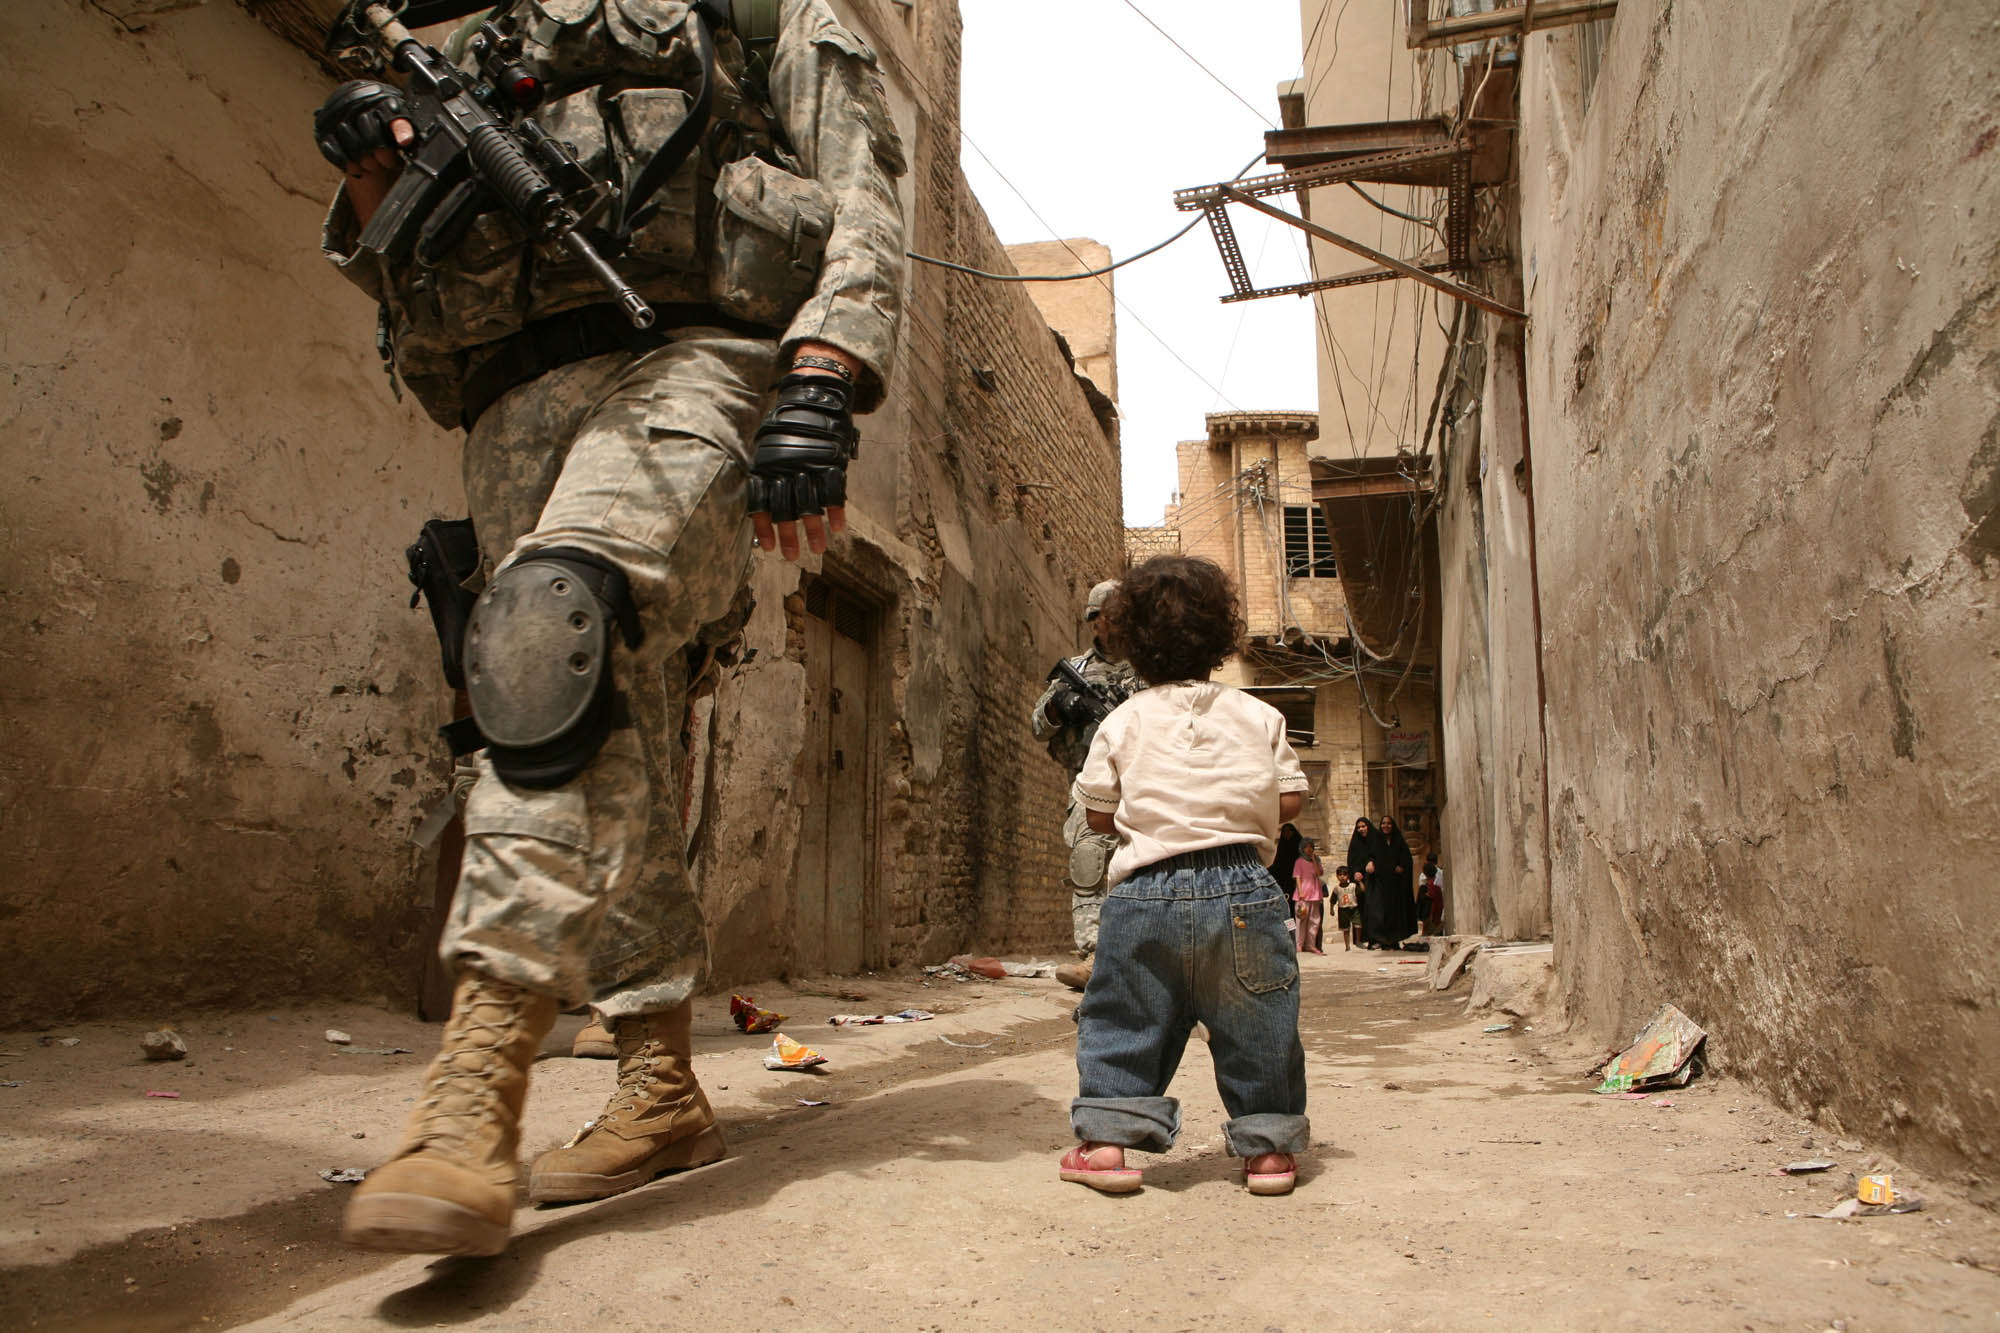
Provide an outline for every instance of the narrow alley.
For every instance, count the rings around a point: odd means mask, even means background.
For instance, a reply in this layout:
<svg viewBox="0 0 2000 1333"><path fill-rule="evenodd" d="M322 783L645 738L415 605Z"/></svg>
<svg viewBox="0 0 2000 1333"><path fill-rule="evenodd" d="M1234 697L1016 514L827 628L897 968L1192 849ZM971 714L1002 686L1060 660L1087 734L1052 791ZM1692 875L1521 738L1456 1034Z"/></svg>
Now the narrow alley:
<svg viewBox="0 0 2000 1333"><path fill-rule="evenodd" d="M1147 1166L1143 1193L1107 1198L1055 1180L1074 1080L1070 993L1047 979L919 983L920 971L749 989L830 1061L816 1074L765 1070L770 1038L736 1032L721 996L696 1005L697 1064L731 1139L727 1160L599 1204L520 1212L513 1247L493 1260L393 1258L341 1249L334 1237L349 1185L321 1181L321 1170L370 1165L398 1128L430 1028L379 1009L340 1006L192 1017L186 1065L146 1065L132 1024L88 1024L5 1043L11 1127L0 1183L0 1325L37 1330L430 1326L950 1329L989 1323L1052 1328L1509 1329L1643 1327L1872 1331L1991 1326L2000 1316L2000 1229L1992 1214L1900 1170L1896 1180L1928 1198L1923 1212L1840 1221L1813 1219L1845 1196L1848 1174L1878 1161L1871 1145L1835 1140L1723 1076L1637 1101L1593 1095L1586 1071L1605 1054L1544 1029L1544 1017L1467 1009L1468 982L1431 992L1420 956L1358 951L1304 959L1304 1019L1315 1145L1292 1197L1249 1197L1219 1149L1220 1110L1198 1041L1177 1081L1188 1119L1180 1146ZM609 1065L567 1058L574 1018L548 1040L527 1114L525 1153L563 1140L600 1103ZM829 1028L831 1013L930 1008L934 1022ZM1788 1161L1834 1159L1821 1176L1775 1176ZM323 1039L328 1026L353 1036L345 1049Z"/></svg>

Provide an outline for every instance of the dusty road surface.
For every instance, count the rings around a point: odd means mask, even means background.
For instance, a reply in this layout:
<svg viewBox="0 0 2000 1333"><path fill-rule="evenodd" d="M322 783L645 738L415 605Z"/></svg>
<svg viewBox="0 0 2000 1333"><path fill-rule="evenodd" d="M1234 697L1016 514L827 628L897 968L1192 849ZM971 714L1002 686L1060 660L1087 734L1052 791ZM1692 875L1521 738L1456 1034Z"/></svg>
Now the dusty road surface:
<svg viewBox="0 0 2000 1333"><path fill-rule="evenodd" d="M832 1057L823 1074L770 1073L760 1063L769 1040L734 1032L722 996L697 1003L698 1069L726 1122L731 1158L601 1204L518 1213L515 1244L497 1260L442 1260L345 1252L333 1238L348 1185L323 1183L320 1169L372 1165L391 1147L436 1030L379 1009L338 1007L179 1017L193 1053L185 1064L144 1064L137 1043L147 1021L0 1037L0 1162L0 1328L91 1329L431 1327L771 1329L1348 1329L1632 1328L1866 1330L2000 1327L2000 1222L1946 1190L1900 1172L1931 1201L1927 1212L1846 1222L1816 1220L1870 1153L1789 1117L1723 1077L1643 1102L1593 1097L1582 1074L1597 1053L1524 1022L1491 1034L1492 1013L1465 1013L1465 988L1434 995L1393 955L1359 952L1304 960L1304 1024L1316 1149L1292 1197L1251 1198L1220 1154L1220 1119L1205 1048L1193 1044L1179 1082L1188 1130L1174 1153L1148 1158L1144 1192L1112 1199L1055 1180L1074 1081L1069 993L1041 980L918 986L915 973L749 989L791 1016L784 1029ZM524 1142L529 1153L559 1142L602 1103L610 1066L566 1058L569 1018L538 1066ZM828 1015L915 1005L938 1012L933 1022L836 1031ZM1772 1176L1773 1167L1810 1155L1840 1163L1821 1177ZM346 1051L322 1039L329 1026L353 1034Z"/></svg>

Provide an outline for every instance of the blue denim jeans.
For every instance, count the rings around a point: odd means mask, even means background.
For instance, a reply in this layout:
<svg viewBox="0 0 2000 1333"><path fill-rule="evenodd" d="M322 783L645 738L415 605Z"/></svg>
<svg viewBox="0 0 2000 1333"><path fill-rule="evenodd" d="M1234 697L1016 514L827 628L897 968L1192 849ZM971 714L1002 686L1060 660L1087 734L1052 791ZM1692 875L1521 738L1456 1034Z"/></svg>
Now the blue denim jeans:
<svg viewBox="0 0 2000 1333"><path fill-rule="evenodd" d="M1298 1153L1309 1145L1303 1051L1298 1032L1299 978L1290 906L1248 844L1194 851L1143 867L1109 891L1103 906L1095 965L1078 1013L1079 1096L1071 1103L1072 1128L1079 1140L1156 1151L1170 1149L1180 1130L1180 1102L1166 1095L1195 1022L1206 1023L1220 1097L1230 1117L1223 1129L1229 1155L1247 1157L1270 1152Z"/></svg>

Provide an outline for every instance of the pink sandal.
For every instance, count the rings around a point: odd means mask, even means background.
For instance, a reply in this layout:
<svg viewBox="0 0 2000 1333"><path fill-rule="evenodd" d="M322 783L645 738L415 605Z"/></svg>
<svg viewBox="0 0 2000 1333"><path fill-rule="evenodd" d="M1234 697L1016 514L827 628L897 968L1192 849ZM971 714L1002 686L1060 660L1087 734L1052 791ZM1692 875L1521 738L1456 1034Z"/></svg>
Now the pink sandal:
<svg viewBox="0 0 2000 1333"><path fill-rule="evenodd" d="M1128 1168L1123 1165L1123 1150L1114 1145L1080 1145L1068 1152L1059 1162L1059 1178L1065 1182L1082 1184L1103 1193L1120 1194L1139 1190L1142 1184L1142 1172L1135 1168ZM1100 1164L1099 1155L1108 1151L1117 1155L1118 1166Z"/></svg>
<svg viewBox="0 0 2000 1333"><path fill-rule="evenodd" d="M1251 1194L1269 1196L1289 1194L1295 1188L1297 1171L1296 1160L1292 1154L1272 1153L1244 1159L1244 1166L1246 1186ZM1271 1165L1276 1164L1283 1168L1278 1170L1252 1170L1253 1164Z"/></svg>

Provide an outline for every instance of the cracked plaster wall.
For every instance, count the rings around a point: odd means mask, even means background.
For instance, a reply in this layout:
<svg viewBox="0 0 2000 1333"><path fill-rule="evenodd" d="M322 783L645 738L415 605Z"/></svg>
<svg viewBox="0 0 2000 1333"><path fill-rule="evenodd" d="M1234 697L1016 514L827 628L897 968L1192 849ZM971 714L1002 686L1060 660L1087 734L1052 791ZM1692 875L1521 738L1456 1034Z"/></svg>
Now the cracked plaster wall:
<svg viewBox="0 0 2000 1333"><path fill-rule="evenodd" d="M1720 1059L1831 1126L1888 1140L1930 1167L1963 1172L1991 1198L2000 1149L2000 922L1992 887L2000 862L2000 670L1991 599L2000 548L2000 151L2000 17L1978 0L1913 7L1784 3L1749 8L1632 0L1621 7L1587 110L1568 32L1528 40L1522 92L1523 253L1532 321L1527 349L1548 679L1554 929L1569 1007L1607 1041L1626 1039L1655 1003L1672 1000L1711 1030Z"/></svg>
<svg viewBox="0 0 2000 1333"><path fill-rule="evenodd" d="M103 6L67 1L0 7L0 186L14 203L0 240L0 438L7 478L0 533L0 903L10 967L0 1025L43 1024L89 1009L172 1015L224 997L276 1002L306 990L389 993L414 989L421 868L408 836L443 771L431 739L437 670L421 614L408 611L400 551L422 517L457 505L456 454L446 438L391 401L343 284L329 280L313 240L329 172L301 134L324 91L323 75L234 5Z"/></svg>

